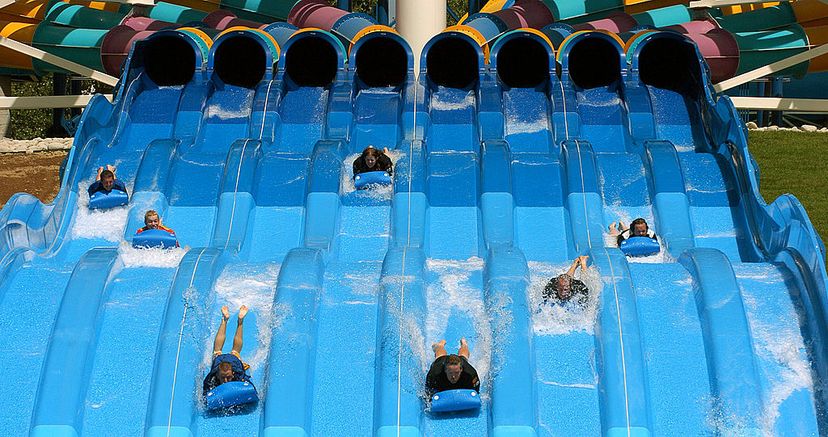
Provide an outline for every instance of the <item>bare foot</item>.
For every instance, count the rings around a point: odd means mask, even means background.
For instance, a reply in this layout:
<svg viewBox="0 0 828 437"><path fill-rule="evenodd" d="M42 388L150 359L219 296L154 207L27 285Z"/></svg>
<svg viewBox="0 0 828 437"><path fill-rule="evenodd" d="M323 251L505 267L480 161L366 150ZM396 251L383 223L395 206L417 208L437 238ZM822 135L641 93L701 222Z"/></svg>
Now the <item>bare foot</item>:
<svg viewBox="0 0 828 437"><path fill-rule="evenodd" d="M446 343L446 340L444 339L432 344L432 348L435 353L437 349L440 348L444 348Z"/></svg>
<svg viewBox="0 0 828 437"><path fill-rule="evenodd" d="M239 309L238 319L240 323L242 321L248 312L248 308L246 305L242 305Z"/></svg>
<svg viewBox="0 0 828 437"><path fill-rule="evenodd" d="M223 306L221 309L222 316L224 321L228 320L230 316L229 309L227 306Z"/></svg>
<svg viewBox="0 0 828 437"><path fill-rule="evenodd" d="M468 346L467 342L465 338L461 338L460 342L460 346L463 347L468 347Z"/></svg>
<svg viewBox="0 0 828 437"><path fill-rule="evenodd" d="M111 165L107 164L106 167L106 168L114 173L115 171L115 167Z"/></svg>

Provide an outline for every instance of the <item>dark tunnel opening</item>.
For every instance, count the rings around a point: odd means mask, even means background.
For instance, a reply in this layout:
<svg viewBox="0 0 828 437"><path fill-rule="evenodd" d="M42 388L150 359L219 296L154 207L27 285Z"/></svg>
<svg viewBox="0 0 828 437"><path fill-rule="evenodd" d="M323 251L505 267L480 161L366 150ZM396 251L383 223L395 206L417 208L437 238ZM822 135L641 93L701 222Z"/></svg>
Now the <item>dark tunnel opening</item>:
<svg viewBox="0 0 828 437"><path fill-rule="evenodd" d="M692 45L686 42L668 38L658 38L650 41L642 48L638 58L640 75L642 82L655 87L672 90L687 95L695 95L700 90L701 72L695 49Z"/></svg>
<svg viewBox="0 0 828 437"><path fill-rule="evenodd" d="M584 89L589 89L609 85L620 79L620 59L617 47L610 42L602 38L587 38L576 43L569 52L568 61L569 74L573 82L578 86Z"/></svg>
<svg viewBox="0 0 828 437"><path fill-rule="evenodd" d="M253 88L263 79L266 68L266 54L261 44L252 38L240 36L233 36L222 42L216 50L214 62L214 71L224 83L247 88Z"/></svg>
<svg viewBox="0 0 828 437"><path fill-rule="evenodd" d="M499 51L497 57L497 68L498 76L503 83L510 87L523 88L536 87L549 79L549 54L541 43L535 39L526 37L520 37L509 40Z"/></svg>
<svg viewBox="0 0 828 437"><path fill-rule="evenodd" d="M336 51L330 42L322 38L309 36L298 40L289 47L289 52L286 58L285 74L299 87L324 87L328 85L335 79L338 66L337 61L338 57Z"/></svg>
<svg viewBox="0 0 828 437"><path fill-rule="evenodd" d="M406 80L408 69L408 56L406 51L399 42L390 38L376 37L365 42L356 54L356 71L359 78L367 87L398 87Z"/></svg>
<svg viewBox="0 0 828 437"><path fill-rule="evenodd" d="M446 37L434 43L431 47L426 58L427 74L432 81L439 86L464 89L474 85L478 79L478 56L476 51L465 39Z"/></svg>
<svg viewBox="0 0 828 437"><path fill-rule="evenodd" d="M145 72L154 83L159 86L174 86L187 84L193 77L196 65L196 56L193 47L181 38L173 36L160 36L149 40L144 49L142 55Z"/></svg>

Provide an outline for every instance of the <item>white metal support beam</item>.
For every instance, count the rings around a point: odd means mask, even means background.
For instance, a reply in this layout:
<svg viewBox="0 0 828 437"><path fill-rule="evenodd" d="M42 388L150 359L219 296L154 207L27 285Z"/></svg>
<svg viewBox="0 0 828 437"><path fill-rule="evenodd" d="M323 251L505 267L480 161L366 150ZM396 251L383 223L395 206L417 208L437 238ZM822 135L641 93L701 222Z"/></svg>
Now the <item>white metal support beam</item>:
<svg viewBox="0 0 828 437"><path fill-rule="evenodd" d="M59 67L80 75L84 76L108 85L113 86L117 85L118 79L112 76L60 57L25 44L0 35L0 46L4 46L10 49Z"/></svg>
<svg viewBox="0 0 828 437"><path fill-rule="evenodd" d="M93 95L72 95L68 96L52 96L30 97L0 97L0 109L32 109L55 108L81 108L87 106ZM113 97L110 93L103 96L112 102Z"/></svg>
<svg viewBox="0 0 828 437"><path fill-rule="evenodd" d="M795 113L828 113L828 100L824 99L802 99L784 98L762 97L731 97L735 107L739 109L770 110L774 110Z"/></svg>
<svg viewBox="0 0 828 437"><path fill-rule="evenodd" d="M828 54L828 43L790 57L750 71L721 82L713 86L716 92L721 92L785 69L800 63L822 55Z"/></svg>

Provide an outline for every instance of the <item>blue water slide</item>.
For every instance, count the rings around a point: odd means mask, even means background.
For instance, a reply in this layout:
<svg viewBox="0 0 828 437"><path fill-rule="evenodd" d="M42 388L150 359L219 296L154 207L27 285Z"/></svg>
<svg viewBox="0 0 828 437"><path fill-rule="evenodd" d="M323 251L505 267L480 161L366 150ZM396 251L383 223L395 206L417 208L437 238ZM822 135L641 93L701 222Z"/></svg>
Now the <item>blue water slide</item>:
<svg viewBox="0 0 828 437"><path fill-rule="evenodd" d="M390 249L383 263L382 273L383 279L378 305L379 315L377 326L377 359L375 365L376 379L374 383L374 434L381 437L398 435L414 437L420 435L421 419L423 408L420 392L425 376L410 333L401 331L406 328L415 330L424 318L426 309L425 282L425 253L419 248Z"/></svg>
<svg viewBox="0 0 828 437"><path fill-rule="evenodd" d="M41 377L33 415L31 435L40 436L81 435L83 405L91 371L91 358L94 357L103 304L106 300L110 277L118 259L116 249L92 249L78 261L64 293L55 322ZM66 375L76 375L72 379Z"/></svg>
<svg viewBox="0 0 828 437"><path fill-rule="evenodd" d="M692 226L690 219L689 203L686 192L683 174L675 147L667 141L645 141L646 161L648 166L652 188L654 207L656 211L656 228L668 250L674 258L678 258L684 251L694 246Z"/></svg>
<svg viewBox="0 0 828 437"><path fill-rule="evenodd" d="M268 436L293 435L310 435L313 410L313 390L316 385L313 379L313 370L316 353L316 328L317 310L321 296L324 268L322 252L316 249L293 249L286 257L279 275L279 283L276 294L276 303L289 306L293 311L273 329L272 340L281 346L272 349L268 359L270 373L267 380L264 416L262 424L262 434Z"/></svg>
<svg viewBox="0 0 828 437"><path fill-rule="evenodd" d="M350 49L349 66L349 73L352 77L354 97L353 102L353 120L354 124L349 147L354 154L371 145L378 149L387 148L392 149L397 148L403 136L403 114L410 106L406 103L415 97L406 95L416 91L413 66L413 54L407 42L399 35L390 31L378 31L369 33L359 39Z"/></svg>
<svg viewBox="0 0 828 437"><path fill-rule="evenodd" d="M559 45L572 29L516 30L489 42L491 64L478 40L449 30L427 44L418 81L414 79L411 50L396 33L380 30L361 36L348 51L334 34L273 24L267 36L252 30L226 32L212 46L187 31L162 31L135 45L111 103L97 96L85 110L57 199L49 206L24 193L11 198L0 212L0 356L15 365L15 377L0 390L9 407L0 412L0 426L10 435L173 435L477 435L528 436L577 435L826 435L828 311L824 245L799 201L787 194L768 204L759 194L758 167L749 152L745 130L729 97L713 95L707 69L694 47L678 34L655 32L640 36L624 55L615 37L595 31L573 35L559 51L560 77L547 38ZM200 393L221 306L250 305L245 323L243 357L262 400L230 415L205 412ZM450 353L464 336L481 377L481 409L457 414L430 412L423 381L433 357L428 345L445 337ZM663 254L631 259L603 241L606 223L629 216L645 216L664 244ZM390 148L395 166L393 190L350 191L350 160L368 144ZM125 209L93 214L84 211L85 188L101 165L114 164L133 196ZM583 310L542 301L543 287L578 255L589 255L590 268L575 274L588 285L591 305ZM156 209L190 250L136 250L127 245L148 209ZM117 220L121 238L83 237L77 227L107 227Z"/></svg>
<svg viewBox="0 0 828 437"><path fill-rule="evenodd" d="M580 124L578 135L590 142L597 153L626 151L628 143L628 131L625 124L626 112L621 95L623 79L626 74L626 62L621 40L613 34L606 32L594 31L574 34L565 40L558 52L557 59L561 67L561 82L563 95L572 93L576 95L577 106L568 108L568 111L578 111Z"/></svg>
<svg viewBox="0 0 828 437"><path fill-rule="evenodd" d="M144 431L147 436L167 435L182 436L192 435L193 415L197 413L195 392L203 375L199 371L204 353L205 339L208 335L207 316L198 312L208 304L210 288L225 262L219 250L208 248L194 248L181 260L168 294L157 345L151 377L151 384Z"/></svg>
<svg viewBox="0 0 828 437"><path fill-rule="evenodd" d="M581 253L595 247L603 247L604 243L603 238L604 227L603 212L603 201L601 195L597 170L596 155L588 141L572 140L563 143L561 149L561 158L566 176L567 208L570 220L571 231L577 252Z"/></svg>
<svg viewBox="0 0 828 437"><path fill-rule="evenodd" d="M730 262L724 254L716 250L699 248L688 251L680 258L680 262L687 268L697 285L696 302L704 335L705 349L712 392L716 399L715 407L723 419L719 429L733 429L735 424L748 424L740 425L746 434L759 434L759 429L752 429L751 423L755 423L763 408L759 378L744 304Z"/></svg>

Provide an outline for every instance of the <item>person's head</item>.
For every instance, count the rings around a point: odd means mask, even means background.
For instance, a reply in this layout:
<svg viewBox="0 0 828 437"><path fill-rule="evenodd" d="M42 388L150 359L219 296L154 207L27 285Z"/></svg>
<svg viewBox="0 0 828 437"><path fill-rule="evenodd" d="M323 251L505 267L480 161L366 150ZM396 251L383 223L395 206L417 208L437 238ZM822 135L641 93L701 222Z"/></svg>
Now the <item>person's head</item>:
<svg viewBox="0 0 828 437"><path fill-rule="evenodd" d="M100 180L103 187L106 191L111 191L114 184L115 177L113 172L107 169L100 172Z"/></svg>
<svg viewBox="0 0 828 437"><path fill-rule="evenodd" d="M381 154L381 152L376 149L372 146L368 146L362 153L362 157L367 167L370 169L375 167L378 159Z"/></svg>
<svg viewBox="0 0 828 437"><path fill-rule="evenodd" d="M455 384L459 381L460 377L462 374L462 359L457 355L452 354L447 357L444 368L447 377L450 383Z"/></svg>
<svg viewBox="0 0 828 437"><path fill-rule="evenodd" d="M631 224L630 228L632 236L647 236L649 228L647 222L642 218L636 218Z"/></svg>
<svg viewBox="0 0 828 437"><path fill-rule="evenodd" d="M234 377L234 372L233 372L231 364L227 362L223 362L219 364L219 368L217 373L217 377L220 384L232 381Z"/></svg>
<svg viewBox="0 0 828 437"><path fill-rule="evenodd" d="M573 277L565 273L558 276L555 280L557 286L556 288L557 298L562 301L568 301L572 296L572 283Z"/></svg>
<svg viewBox="0 0 828 437"><path fill-rule="evenodd" d="M158 229L161 224L159 214L154 210L149 210L145 213L145 217L144 221L146 226L150 229Z"/></svg>

